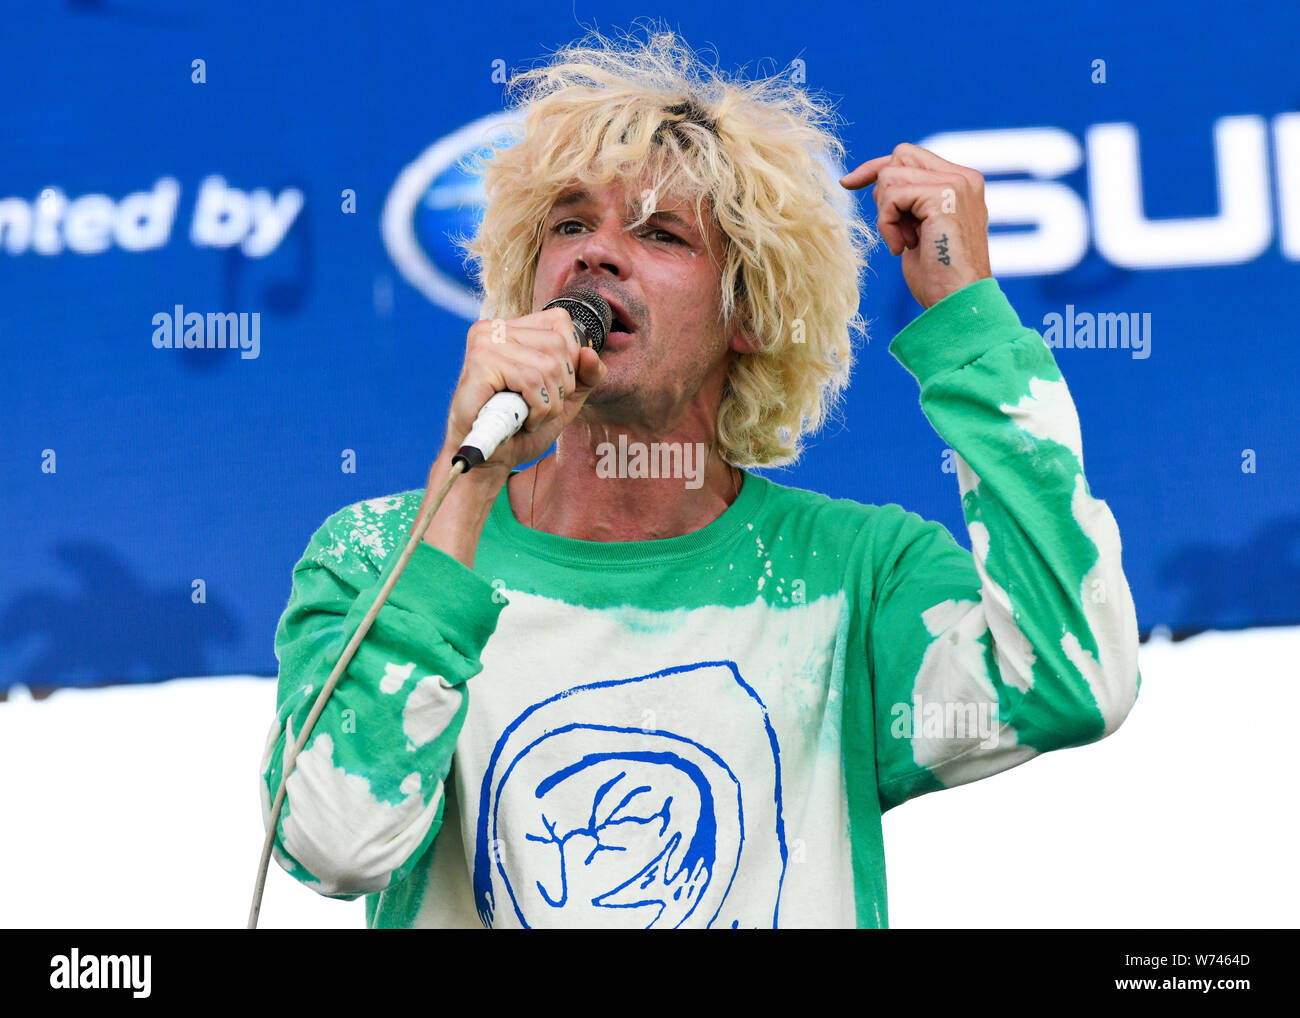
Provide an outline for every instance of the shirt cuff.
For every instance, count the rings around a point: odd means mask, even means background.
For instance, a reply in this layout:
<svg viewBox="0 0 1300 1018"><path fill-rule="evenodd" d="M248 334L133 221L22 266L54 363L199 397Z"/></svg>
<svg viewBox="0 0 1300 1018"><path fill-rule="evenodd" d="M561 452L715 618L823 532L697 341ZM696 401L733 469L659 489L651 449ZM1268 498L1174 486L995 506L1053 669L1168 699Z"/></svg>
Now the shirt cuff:
<svg viewBox="0 0 1300 1018"><path fill-rule="evenodd" d="M494 598L495 590L489 582L451 556L422 540L416 547L386 602L411 613L424 614L434 611L443 625L473 647L481 647L494 632L500 613L508 602ZM376 582L376 589L382 587L395 567L405 543L404 539L390 553Z"/></svg>
<svg viewBox="0 0 1300 1018"><path fill-rule="evenodd" d="M895 336L887 349L921 384L939 374L964 367L991 349L1017 337L1025 328L995 279L989 277L977 281L947 296L920 315Z"/></svg>

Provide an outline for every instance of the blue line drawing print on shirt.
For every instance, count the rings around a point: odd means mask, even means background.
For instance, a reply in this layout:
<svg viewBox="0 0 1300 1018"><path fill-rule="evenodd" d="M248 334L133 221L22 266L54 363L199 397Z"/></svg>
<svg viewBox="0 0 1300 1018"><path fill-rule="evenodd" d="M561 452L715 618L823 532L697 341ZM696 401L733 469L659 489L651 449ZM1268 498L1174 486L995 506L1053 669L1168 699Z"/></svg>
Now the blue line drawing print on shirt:
<svg viewBox="0 0 1300 1018"><path fill-rule="evenodd" d="M525 709L503 732L495 746L481 785L473 869L475 905L485 926L609 928L776 927L787 858L783 818L779 747L764 704L731 661L710 661L671 668L643 676L575 686ZM646 728L631 727L639 719L650 720Z"/></svg>

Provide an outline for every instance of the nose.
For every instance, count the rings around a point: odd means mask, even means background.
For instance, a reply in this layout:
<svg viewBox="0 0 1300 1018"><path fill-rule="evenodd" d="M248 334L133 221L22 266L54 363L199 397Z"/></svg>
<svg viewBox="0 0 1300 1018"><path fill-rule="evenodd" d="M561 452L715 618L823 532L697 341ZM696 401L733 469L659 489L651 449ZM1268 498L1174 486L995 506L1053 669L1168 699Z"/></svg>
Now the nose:
<svg viewBox="0 0 1300 1018"><path fill-rule="evenodd" d="M595 275L603 271L618 279L627 279L630 264L625 253L626 234L616 216L607 215L603 219L598 229L587 232L575 252L575 268L577 272Z"/></svg>

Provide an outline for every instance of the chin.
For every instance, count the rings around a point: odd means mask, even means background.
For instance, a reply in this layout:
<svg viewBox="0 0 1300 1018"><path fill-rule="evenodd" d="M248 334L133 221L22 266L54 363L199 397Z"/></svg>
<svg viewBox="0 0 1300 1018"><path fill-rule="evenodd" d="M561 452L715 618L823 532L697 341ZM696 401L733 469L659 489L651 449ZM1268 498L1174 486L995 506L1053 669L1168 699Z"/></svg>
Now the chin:
<svg viewBox="0 0 1300 1018"><path fill-rule="evenodd" d="M588 395L581 413L601 418L609 423L638 420L641 415L641 405L638 399L638 388L633 381L616 377L617 373L612 367L605 380ZM643 386L640 395L644 395Z"/></svg>
<svg viewBox="0 0 1300 1018"><path fill-rule="evenodd" d="M632 387L623 383L614 377L613 369L605 380L588 395L583 407L598 406L606 406L626 402L633 392Z"/></svg>

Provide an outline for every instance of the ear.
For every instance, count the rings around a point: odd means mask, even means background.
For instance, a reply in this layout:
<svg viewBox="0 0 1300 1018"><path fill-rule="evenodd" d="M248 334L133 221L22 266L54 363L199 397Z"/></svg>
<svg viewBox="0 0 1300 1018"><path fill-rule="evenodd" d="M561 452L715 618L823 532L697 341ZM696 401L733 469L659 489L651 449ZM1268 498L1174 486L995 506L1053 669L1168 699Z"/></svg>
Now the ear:
<svg viewBox="0 0 1300 1018"><path fill-rule="evenodd" d="M737 331L732 337L729 344L731 349L741 353L756 353L759 349L759 345L750 333L742 329Z"/></svg>

